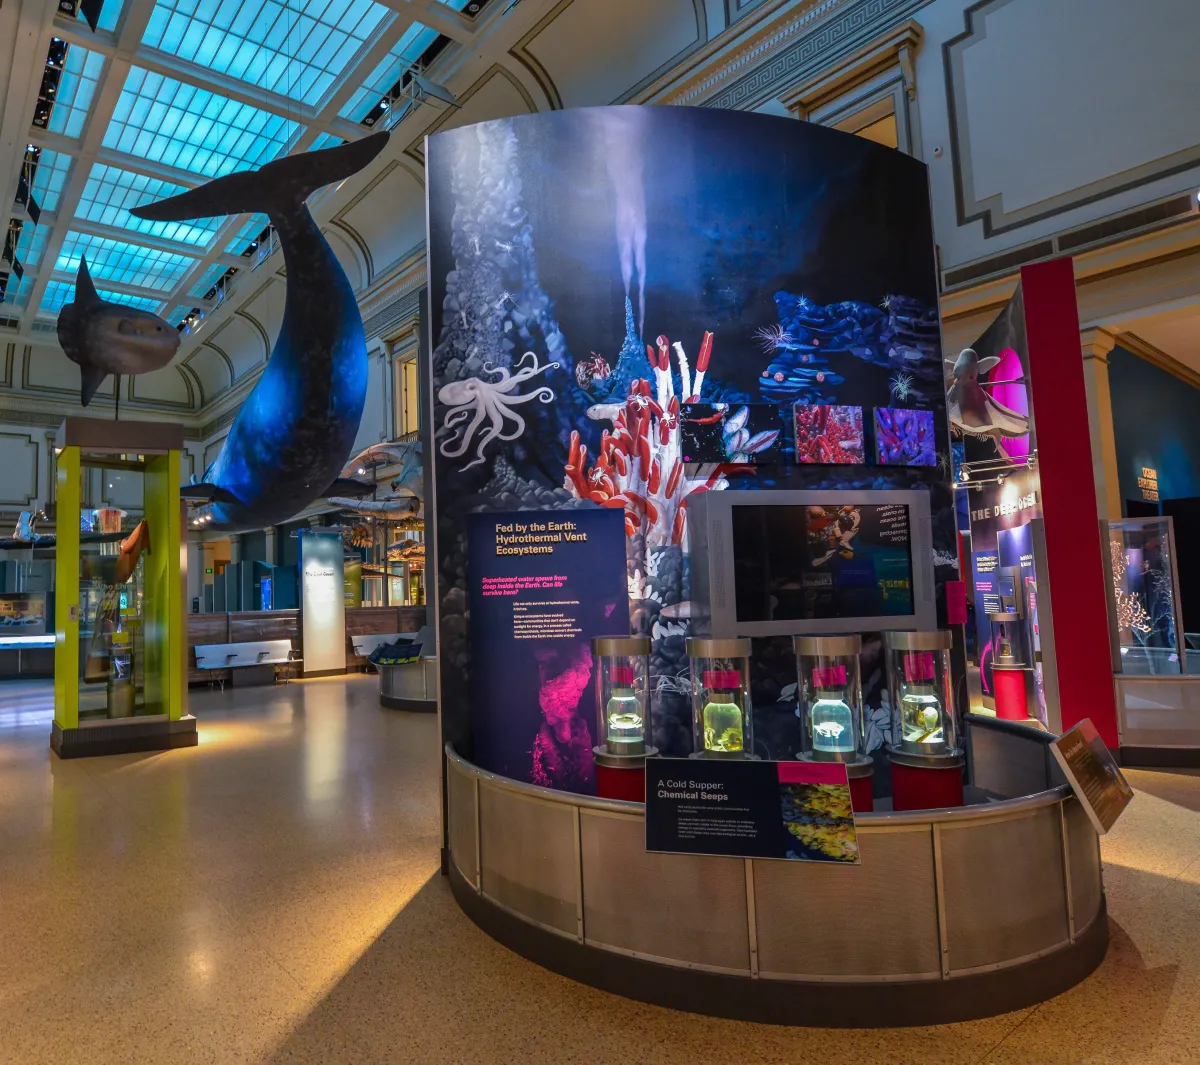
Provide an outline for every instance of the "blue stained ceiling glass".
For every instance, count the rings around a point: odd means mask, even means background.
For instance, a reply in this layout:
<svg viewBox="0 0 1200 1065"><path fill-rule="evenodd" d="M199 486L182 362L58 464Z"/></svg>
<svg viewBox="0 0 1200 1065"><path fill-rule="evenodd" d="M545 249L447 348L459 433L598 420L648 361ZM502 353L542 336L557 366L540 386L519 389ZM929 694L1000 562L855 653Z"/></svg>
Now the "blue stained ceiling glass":
<svg viewBox="0 0 1200 1065"><path fill-rule="evenodd" d="M55 315L65 303L72 302L75 284L69 281L51 280L48 284L38 313ZM98 286L97 290L102 299L112 302L154 312L162 306L163 301L108 291Z"/></svg>
<svg viewBox="0 0 1200 1065"><path fill-rule="evenodd" d="M299 0L295 3L280 3L276 0L158 0L151 17L142 43L213 70L314 106L325 96L361 46L392 15L385 6L366 0Z"/></svg>
<svg viewBox="0 0 1200 1065"><path fill-rule="evenodd" d="M89 268L94 280L102 279L150 289L170 288L177 284L195 263L195 259L167 252L94 235L68 232L55 265L56 270L72 273L78 272L81 256L86 256Z"/></svg>
<svg viewBox="0 0 1200 1065"><path fill-rule="evenodd" d="M80 217L93 222L140 232L205 248L223 223L223 218L193 220L182 222L153 222L137 218L129 213L131 208L184 192L184 187L96 162L90 173L76 213Z"/></svg>
<svg viewBox="0 0 1200 1065"><path fill-rule="evenodd" d="M135 67L130 71L104 138L104 146L210 177L222 176L239 169L260 166L282 153L299 128L296 122Z"/></svg>
<svg viewBox="0 0 1200 1065"><path fill-rule="evenodd" d="M414 24L408 28L382 61L375 68L340 111L341 116L358 122L362 120L380 101L437 37L436 32L418 23Z"/></svg>
<svg viewBox="0 0 1200 1065"><path fill-rule="evenodd" d="M55 210L71 164L71 157L51 150L42 148L38 156L38 161L34 171L31 189L33 197L39 208L46 210Z"/></svg>
<svg viewBox="0 0 1200 1065"><path fill-rule="evenodd" d="M73 44L67 48L63 72L57 88L48 128L52 131L73 138L79 138L82 134L87 115L104 62L104 56Z"/></svg>

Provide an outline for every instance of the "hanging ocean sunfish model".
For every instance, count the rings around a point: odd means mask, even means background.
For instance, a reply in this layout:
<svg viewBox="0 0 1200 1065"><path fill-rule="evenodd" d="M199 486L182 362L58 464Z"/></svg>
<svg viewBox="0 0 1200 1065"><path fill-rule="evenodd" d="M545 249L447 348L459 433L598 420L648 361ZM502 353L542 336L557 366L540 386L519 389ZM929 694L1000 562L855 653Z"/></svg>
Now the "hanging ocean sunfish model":
<svg viewBox="0 0 1200 1065"><path fill-rule="evenodd" d="M287 286L283 322L270 359L239 412L216 460L208 467L201 482L182 489L185 499L211 501L213 529L233 531L282 523L320 497L336 492L345 496L364 487L338 478L353 445L365 402L368 366L362 321L354 292L336 257L307 208L305 199L320 187L346 179L370 163L387 143L389 133L380 132L353 143L276 160L257 170L231 174L174 197L134 209L134 216L153 221L180 221L231 214L265 212L279 237L285 260Z"/></svg>
<svg viewBox="0 0 1200 1065"><path fill-rule="evenodd" d="M171 362L180 344L179 332L157 315L102 299L93 285L85 258L81 257L73 301L62 306L57 319L57 335L64 352L81 369L81 403L86 408L105 378L111 373L117 377L117 394L119 398L121 375L136 375L160 369Z"/></svg>

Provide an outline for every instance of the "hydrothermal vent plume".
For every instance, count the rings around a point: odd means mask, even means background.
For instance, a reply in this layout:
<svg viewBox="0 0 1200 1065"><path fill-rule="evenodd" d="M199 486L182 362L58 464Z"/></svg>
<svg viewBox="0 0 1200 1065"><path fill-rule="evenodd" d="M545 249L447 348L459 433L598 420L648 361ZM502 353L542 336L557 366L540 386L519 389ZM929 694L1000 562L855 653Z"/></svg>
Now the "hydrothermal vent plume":
<svg viewBox="0 0 1200 1065"><path fill-rule="evenodd" d="M645 310L645 274L646 216L642 158L644 117L639 107L627 107L614 114L614 109L607 109L596 117L601 126L606 165L613 189L615 202L615 224L618 248L626 296L632 299L635 278L638 292L638 333L643 329Z"/></svg>

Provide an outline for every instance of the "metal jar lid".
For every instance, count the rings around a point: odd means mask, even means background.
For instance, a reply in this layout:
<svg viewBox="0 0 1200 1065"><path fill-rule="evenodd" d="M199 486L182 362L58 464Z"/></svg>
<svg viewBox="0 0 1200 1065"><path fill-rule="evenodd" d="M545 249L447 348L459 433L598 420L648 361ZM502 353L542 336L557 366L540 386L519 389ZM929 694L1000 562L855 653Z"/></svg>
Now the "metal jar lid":
<svg viewBox="0 0 1200 1065"><path fill-rule="evenodd" d="M701 658L749 658L751 654L751 641L747 638L688 638L685 645L687 657L694 659Z"/></svg>
<svg viewBox="0 0 1200 1065"><path fill-rule="evenodd" d="M797 655L816 656L856 656L861 653L862 645L861 635L856 634L847 635L803 636L794 636L794 650Z"/></svg>
<svg viewBox="0 0 1200 1065"><path fill-rule="evenodd" d="M630 637L608 636L606 637L594 637L591 642L593 654L598 657L621 656L649 656L651 649L651 640L646 637Z"/></svg>
<svg viewBox="0 0 1200 1065"><path fill-rule="evenodd" d="M913 631L888 631L884 635L886 645L890 650L909 651L930 651L950 649L952 645L952 634L949 630Z"/></svg>

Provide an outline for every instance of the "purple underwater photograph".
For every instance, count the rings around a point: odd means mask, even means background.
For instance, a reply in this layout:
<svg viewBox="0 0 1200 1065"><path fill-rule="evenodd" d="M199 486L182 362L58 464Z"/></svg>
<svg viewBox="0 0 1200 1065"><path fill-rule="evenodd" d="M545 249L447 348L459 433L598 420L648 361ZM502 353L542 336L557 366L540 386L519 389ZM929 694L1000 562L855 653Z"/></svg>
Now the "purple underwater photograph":
<svg viewBox="0 0 1200 1065"><path fill-rule="evenodd" d="M937 457L934 439L934 416L930 411L895 408L877 408L874 412L877 462L884 465L919 466L937 466Z"/></svg>

